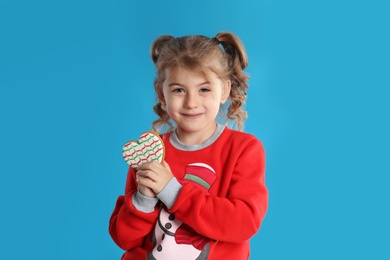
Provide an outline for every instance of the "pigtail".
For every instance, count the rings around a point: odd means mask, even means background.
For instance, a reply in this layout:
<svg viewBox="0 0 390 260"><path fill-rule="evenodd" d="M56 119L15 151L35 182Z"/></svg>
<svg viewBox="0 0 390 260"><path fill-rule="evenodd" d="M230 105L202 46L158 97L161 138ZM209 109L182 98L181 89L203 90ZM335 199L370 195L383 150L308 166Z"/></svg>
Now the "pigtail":
<svg viewBox="0 0 390 260"><path fill-rule="evenodd" d="M173 129L173 125L170 120L170 117L165 109L166 107L163 95L162 94L162 88L156 80L154 85L155 89L156 92L158 96L157 99L157 103L154 105L153 110L158 117L159 118L152 123L152 128L155 132L159 133L161 128L165 125L168 125L169 129L168 128L169 131Z"/></svg>
<svg viewBox="0 0 390 260"><path fill-rule="evenodd" d="M230 104L228 110L227 116L229 120L235 121L239 130L242 130L244 122L247 118L247 112L242 108L246 101L248 84L247 83L249 77L244 71L248 64L248 59L244 47L242 43L234 34L226 32L222 32L217 34L215 38L222 46L226 55L228 60L228 64L230 71L231 88L230 97Z"/></svg>
<svg viewBox="0 0 390 260"><path fill-rule="evenodd" d="M166 43L172 39L174 39L174 37L169 35L163 35L156 39L152 45L151 50L151 58L154 64L156 64L157 61L161 51L161 49Z"/></svg>
<svg viewBox="0 0 390 260"><path fill-rule="evenodd" d="M168 125L169 129L168 128L169 131L173 129L173 125L170 121L170 118L167 112L165 111L164 106L160 101L153 107L154 112L158 115L159 118L152 123L152 127L153 131L155 131L159 133L161 128L165 125Z"/></svg>
<svg viewBox="0 0 390 260"><path fill-rule="evenodd" d="M165 111L163 101L164 99L162 93L162 89L161 82L158 82L157 76L154 83L155 90L157 94L157 102L153 108L154 112L155 112L159 118L152 123L152 129L157 132L160 132L160 130L164 125L168 125L170 130L174 128L170 120L170 118L167 112ZM151 49L151 58L154 64L156 65L162 49L167 42L168 42L175 37L168 35L163 35L156 39L153 43Z"/></svg>

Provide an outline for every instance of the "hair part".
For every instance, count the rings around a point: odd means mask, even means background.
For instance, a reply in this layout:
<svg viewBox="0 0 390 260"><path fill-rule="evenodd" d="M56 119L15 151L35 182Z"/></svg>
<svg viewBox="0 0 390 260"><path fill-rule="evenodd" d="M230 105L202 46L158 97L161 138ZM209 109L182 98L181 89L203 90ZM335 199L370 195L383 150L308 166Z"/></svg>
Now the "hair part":
<svg viewBox="0 0 390 260"><path fill-rule="evenodd" d="M168 35L161 36L154 41L151 48L151 57L156 69L156 75L154 85L158 100L153 109L159 118L153 122L152 126L154 131L159 132L163 126L168 126L170 131L173 129L173 125L168 114L164 109L164 100L162 86L166 78L167 70L186 69L200 73L208 79L210 72L215 73L222 80L231 80L231 88L228 100L228 106L225 117L225 124L230 120L235 123L238 130L242 131L244 123L247 118L247 113L242 106L246 103L247 90L248 86L247 82L249 78L244 71L248 64L248 59L243 44L237 36L228 32L220 32L214 38L198 35L179 37L175 37Z"/></svg>

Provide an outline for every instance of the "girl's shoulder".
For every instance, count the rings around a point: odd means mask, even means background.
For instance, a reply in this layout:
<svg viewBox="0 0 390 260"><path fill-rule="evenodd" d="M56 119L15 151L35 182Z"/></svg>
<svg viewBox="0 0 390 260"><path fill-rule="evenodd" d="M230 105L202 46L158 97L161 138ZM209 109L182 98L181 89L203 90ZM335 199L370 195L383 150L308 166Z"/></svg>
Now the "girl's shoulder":
<svg viewBox="0 0 390 260"><path fill-rule="evenodd" d="M257 137L252 134L231 129L226 127L223 133L220 137L216 144L219 148L226 150L227 149L236 151L240 153L244 153L255 150L260 152L264 154L264 147L261 141Z"/></svg>
<svg viewBox="0 0 390 260"><path fill-rule="evenodd" d="M228 140L231 140L235 142L256 143L261 143L261 142L257 137L250 133L238 131L230 128L226 127L223 134L225 135L224 138Z"/></svg>

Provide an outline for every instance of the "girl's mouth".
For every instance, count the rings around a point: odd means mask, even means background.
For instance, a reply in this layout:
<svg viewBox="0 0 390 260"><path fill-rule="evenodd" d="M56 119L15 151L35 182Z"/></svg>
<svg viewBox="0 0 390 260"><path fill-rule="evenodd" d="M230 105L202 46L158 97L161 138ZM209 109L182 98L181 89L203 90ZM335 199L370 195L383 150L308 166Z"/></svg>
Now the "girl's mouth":
<svg viewBox="0 0 390 260"><path fill-rule="evenodd" d="M195 119L201 116L203 114L200 113L196 113L198 114L181 114L186 118L191 119Z"/></svg>

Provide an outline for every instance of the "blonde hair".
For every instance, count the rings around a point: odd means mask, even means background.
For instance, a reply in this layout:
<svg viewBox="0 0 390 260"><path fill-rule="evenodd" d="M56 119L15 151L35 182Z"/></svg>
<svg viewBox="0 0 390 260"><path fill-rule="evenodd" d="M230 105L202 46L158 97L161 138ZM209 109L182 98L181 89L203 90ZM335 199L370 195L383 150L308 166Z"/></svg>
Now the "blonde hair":
<svg viewBox="0 0 390 260"><path fill-rule="evenodd" d="M249 77L244 71L248 64L247 56L243 45L239 38L233 34L228 32L220 32L214 38L198 35L179 37L176 38L169 35L164 35L156 39L152 45L151 50L151 57L156 69L156 75L154 85L157 94L158 100L154 107L154 112L160 117L152 123L153 131L158 131L165 125L169 126L169 130L172 130L173 126L169 116L162 106L163 95L162 86L165 79L167 70L175 70L181 68L190 70L201 73L207 78L210 72L214 73L222 80L231 80L231 89L228 101L228 106L225 117L226 124L230 120L234 122L238 130L242 131L244 122L247 118L247 112L241 107L245 104L248 86L247 81Z"/></svg>

